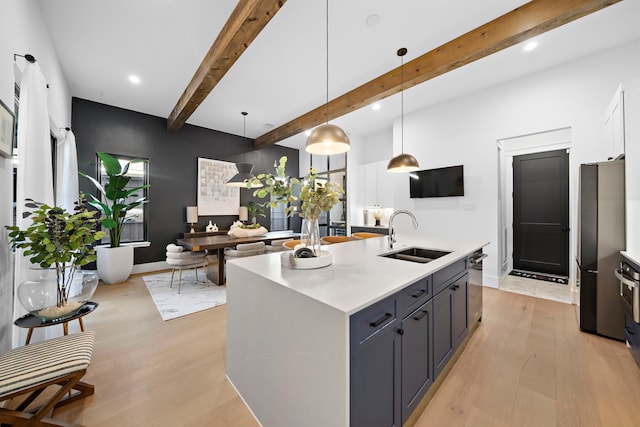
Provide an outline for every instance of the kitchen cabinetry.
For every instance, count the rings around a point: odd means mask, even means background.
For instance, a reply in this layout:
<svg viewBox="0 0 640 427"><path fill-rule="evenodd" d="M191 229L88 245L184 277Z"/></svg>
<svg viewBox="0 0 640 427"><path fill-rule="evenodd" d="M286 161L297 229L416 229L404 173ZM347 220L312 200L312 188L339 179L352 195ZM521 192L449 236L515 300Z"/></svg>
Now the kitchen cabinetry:
<svg viewBox="0 0 640 427"><path fill-rule="evenodd" d="M418 281L399 292L351 316L351 379L351 426L399 426L404 424L438 375L444 368L466 336L467 330L467 285L466 260L460 260L429 277Z"/></svg>
<svg viewBox="0 0 640 427"><path fill-rule="evenodd" d="M364 164L359 169L359 186L362 190L361 194L363 206L369 206L392 207L394 203L393 197L394 193L393 186L393 181L386 170L387 165L386 161Z"/></svg>
<svg viewBox="0 0 640 427"><path fill-rule="evenodd" d="M227 377L262 426L347 427L361 425L399 425L417 415L414 406L424 404L424 393L429 396L437 382L433 382L432 335L438 328L433 311L434 284L463 276L467 257L488 243L477 241L450 241L400 233L397 240L403 245L442 249L451 253L426 264L408 262L381 256L380 239L365 239L332 246L333 264L310 274L308 270L283 269L278 254L233 260L227 264Z"/></svg>
<svg viewBox="0 0 640 427"><path fill-rule="evenodd" d="M422 398L433 383L433 331L433 314L432 301L429 300L403 320L401 326L402 335L401 346L401 381L402 423L404 424Z"/></svg>
<svg viewBox="0 0 640 427"><path fill-rule="evenodd" d="M604 156L606 160L614 159L619 155L625 153L624 111L624 94L622 84L618 88L605 112L604 127Z"/></svg>
<svg viewBox="0 0 640 427"><path fill-rule="evenodd" d="M434 329L433 360L434 358L434 378L437 378L451 358L466 336L468 328L467 323L467 295L468 273L461 276L448 282L444 288L433 298L433 311L434 325L438 325Z"/></svg>
<svg viewBox="0 0 640 427"><path fill-rule="evenodd" d="M624 91L624 97L625 157L625 190L626 212L626 251L633 259L640 260L640 225L640 78L632 82L628 82L623 85Z"/></svg>
<svg viewBox="0 0 640 427"><path fill-rule="evenodd" d="M390 297L374 305L351 317L351 342L350 397L350 426L364 426L379 427L401 426L400 392L401 346L400 324L396 316L396 297Z"/></svg>

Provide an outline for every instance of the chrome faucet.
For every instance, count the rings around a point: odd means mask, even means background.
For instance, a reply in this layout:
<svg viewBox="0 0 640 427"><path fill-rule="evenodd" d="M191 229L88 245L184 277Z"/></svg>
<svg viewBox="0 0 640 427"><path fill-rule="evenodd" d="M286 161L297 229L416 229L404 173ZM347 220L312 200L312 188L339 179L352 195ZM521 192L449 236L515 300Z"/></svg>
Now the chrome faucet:
<svg viewBox="0 0 640 427"><path fill-rule="evenodd" d="M393 220L396 215L401 214L406 214L411 217L413 224L414 229L418 229L418 222L414 214L407 210L398 210L393 212L390 216L389 221L389 229L388 238L389 248L392 249L393 245L396 241L395 236L395 232L393 226Z"/></svg>

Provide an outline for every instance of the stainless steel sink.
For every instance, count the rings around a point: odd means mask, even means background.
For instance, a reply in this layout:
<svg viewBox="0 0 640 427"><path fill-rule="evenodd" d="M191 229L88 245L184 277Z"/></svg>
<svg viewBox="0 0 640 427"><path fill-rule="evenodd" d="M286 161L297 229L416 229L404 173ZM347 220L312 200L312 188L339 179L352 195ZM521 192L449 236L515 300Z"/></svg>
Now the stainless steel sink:
<svg viewBox="0 0 640 427"><path fill-rule="evenodd" d="M420 263L427 263L443 256L450 254L451 252L442 251L417 247L411 247L400 251L379 255L379 256Z"/></svg>

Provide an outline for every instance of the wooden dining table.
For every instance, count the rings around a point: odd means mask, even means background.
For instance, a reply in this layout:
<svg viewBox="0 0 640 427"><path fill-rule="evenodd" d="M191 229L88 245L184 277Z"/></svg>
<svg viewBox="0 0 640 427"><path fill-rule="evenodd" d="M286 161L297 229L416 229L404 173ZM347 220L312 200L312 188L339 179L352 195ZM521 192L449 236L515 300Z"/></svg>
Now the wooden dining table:
<svg viewBox="0 0 640 427"><path fill-rule="evenodd" d="M290 238L294 239L299 238L301 234L288 230L286 231L272 231L259 236L247 237L234 237L227 235L216 235L193 237L184 237L177 240L177 244L193 251L201 251L205 250L210 251L216 250L218 258L218 285L224 284L224 248L232 247L238 244L260 242L264 242L268 244L275 240L286 239Z"/></svg>

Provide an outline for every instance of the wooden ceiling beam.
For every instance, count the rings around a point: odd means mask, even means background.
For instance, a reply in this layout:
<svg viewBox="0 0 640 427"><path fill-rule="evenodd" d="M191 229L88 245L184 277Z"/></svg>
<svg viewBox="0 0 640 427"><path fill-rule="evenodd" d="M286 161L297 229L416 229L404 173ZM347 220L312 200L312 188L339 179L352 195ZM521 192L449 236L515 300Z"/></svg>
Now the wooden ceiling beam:
<svg viewBox="0 0 640 427"><path fill-rule="evenodd" d="M408 62L404 66L404 85L402 82L400 66L330 101L328 105L324 104L257 138L254 142L255 148L264 148L321 124L354 111L399 92L402 86L406 89L429 80L477 60L563 25L616 3L622 0L534 0Z"/></svg>
<svg viewBox="0 0 640 427"><path fill-rule="evenodd" d="M173 131L179 130L190 116L194 112L262 30L281 8L287 0L240 0L203 60L183 93L167 119L167 129Z"/></svg>

